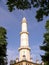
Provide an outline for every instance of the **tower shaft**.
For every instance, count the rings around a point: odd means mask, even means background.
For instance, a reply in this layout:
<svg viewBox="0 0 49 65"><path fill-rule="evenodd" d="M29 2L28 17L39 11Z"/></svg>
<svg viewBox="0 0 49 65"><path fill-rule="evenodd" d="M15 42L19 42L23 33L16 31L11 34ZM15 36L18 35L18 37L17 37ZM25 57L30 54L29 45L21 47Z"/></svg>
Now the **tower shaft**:
<svg viewBox="0 0 49 65"><path fill-rule="evenodd" d="M24 58L28 61L30 61L30 51L28 38L27 25L26 19L24 17L22 20L22 29L20 33L20 46L19 50L20 54L19 57L20 55L19 59L20 61L24 59Z"/></svg>

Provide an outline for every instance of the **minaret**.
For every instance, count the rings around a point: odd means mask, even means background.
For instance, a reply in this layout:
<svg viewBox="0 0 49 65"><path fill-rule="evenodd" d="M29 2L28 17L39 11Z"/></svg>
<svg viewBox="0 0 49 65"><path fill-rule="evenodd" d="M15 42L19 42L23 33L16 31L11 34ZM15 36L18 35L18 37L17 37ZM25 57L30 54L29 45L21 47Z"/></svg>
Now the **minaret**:
<svg viewBox="0 0 49 65"><path fill-rule="evenodd" d="M19 59L20 61L25 60L30 61L30 51L28 38L27 26L27 22L25 16L22 20L22 29L20 33L20 42L19 55Z"/></svg>

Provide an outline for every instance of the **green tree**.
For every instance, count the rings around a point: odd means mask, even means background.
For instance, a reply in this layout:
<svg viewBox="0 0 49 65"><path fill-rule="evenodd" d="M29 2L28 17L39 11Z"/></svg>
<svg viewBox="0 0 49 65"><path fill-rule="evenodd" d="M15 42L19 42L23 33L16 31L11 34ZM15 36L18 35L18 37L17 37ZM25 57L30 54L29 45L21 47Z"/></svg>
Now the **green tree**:
<svg viewBox="0 0 49 65"><path fill-rule="evenodd" d="M45 54L41 56L43 61L44 61L45 65L49 65L49 19L46 23L45 27L46 31L46 33L44 35L44 39L43 46L40 46L41 50L44 50L45 52Z"/></svg>
<svg viewBox="0 0 49 65"><path fill-rule="evenodd" d="M7 0L7 3L9 11L11 12L17 8L18 9L23 9L21 10L30 9L32 7L37 8L36 15L37 20L39 21L43 20L44 15L45 16L49 16L49 0Z"/></svg>
<svg viewBox="0 0 49 65"><path fill-rule="evenodd" d="M6 35L7 33L5 28L1 27L0 28L0 65L7 65L7 57L6 53L7 49L7 40L5 39L7 39Z"/></svg>

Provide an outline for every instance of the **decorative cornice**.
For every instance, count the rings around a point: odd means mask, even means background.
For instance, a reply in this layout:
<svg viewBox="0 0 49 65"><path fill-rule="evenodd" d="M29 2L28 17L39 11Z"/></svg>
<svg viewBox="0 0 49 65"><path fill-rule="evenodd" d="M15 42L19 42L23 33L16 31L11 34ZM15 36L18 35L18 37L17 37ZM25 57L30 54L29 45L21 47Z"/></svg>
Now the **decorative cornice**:
<svg viewBox="0 0 49 65"><path fill-rule="evenodd" d="M20 35L24 33L29 34L28 32L20 32Z"/></svg>
<svg viewBox="0 0 49 65"><path fill-rule="evenodd" d="M26 49L30 51L31 49L29 47L25 47L23 46L18 49L19 51L23 49Z"/></svg>
<svg viewBox="0 0 49 65"><path fill-rule="evenodd" d="M37 63L25 60L24 60L17 62L11 65L20 65L18 64L23 65L22 63L26 62L27 64L36 65L43 65L40 63L41 64L37 64Z"/></svg>

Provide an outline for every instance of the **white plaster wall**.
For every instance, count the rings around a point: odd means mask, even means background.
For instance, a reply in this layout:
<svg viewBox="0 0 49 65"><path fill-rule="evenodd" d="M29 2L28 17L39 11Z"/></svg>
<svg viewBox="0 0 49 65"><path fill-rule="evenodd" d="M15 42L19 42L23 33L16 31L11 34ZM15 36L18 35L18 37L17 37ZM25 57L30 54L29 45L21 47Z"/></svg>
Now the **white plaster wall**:
<svg viewBox="0 0 49 65"><path fill-rule="evenodd" d="M22 35L21 33L20 40L20 46L29 46L28 35L29 34L24 33Z"/></svg>
<svg viewBox="0 0 49 65"><path fill-rule="evenodd" d="M27 23L22 23L22 32L27 32Z"/></svg>
<svg viewBox="0 0 49 65"><path fill-rule="evenodd" d="M27 49L23 49L21 50L20 51L20 55L19 59L20 61L24 59L23 56L24 54L26 56L26 60L30 61L30 51Z"/></svg>

